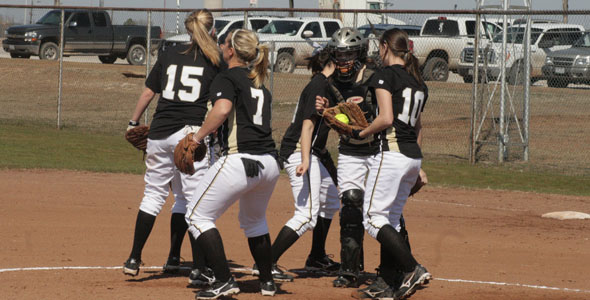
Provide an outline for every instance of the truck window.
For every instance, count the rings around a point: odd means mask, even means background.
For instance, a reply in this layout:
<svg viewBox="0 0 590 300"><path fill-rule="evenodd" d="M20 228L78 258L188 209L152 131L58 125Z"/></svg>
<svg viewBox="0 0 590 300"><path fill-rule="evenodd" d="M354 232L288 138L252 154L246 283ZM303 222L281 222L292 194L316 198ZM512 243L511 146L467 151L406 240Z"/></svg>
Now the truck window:
<svg viewBox="0 0 590 300"><path fill-rule="evenodd" d="M229 32L235 29L239 29L243 28L243 24L244 24L243 20L241 21L237 21L231 24L227 30L227 32Z"/></svg>
<svg viewBox="0 0 590 300"><path fill-rule="evenodd" d="M267 25L269 21L267 20L250 20L250 23L253 31L256 32L257 30L262 28Z"/></svg>
<svg viewBox="0 0 590 300"><path fill-rule="evenodd" d="M467 21L465 22L467 35L469 37L474 37L476 32L475 21Z"/></svg>
<svg viewBox="0 0 590 300"><path fill-rule="evenodd" d="M69 23L73 22L77 22L77 26L80 27L90 27L90 20L88 16L88 13L76 13L72 18Z"/></svg>
<svg viewBox="0 0 590 300"><path fill-rule="evenodd" d="M320 26L318 22L312 22L308 24L307 24L303 31L311 30L313 33L312 37L317 37L321 38L322 37L321 30Z"/></svg>
<svg viewBox="0 0 590 300"><path fill-rule="evenodd" d="M324 25L326 32L327 37L331 37L335 31L336 32L339 28L340 30L340 25L336 22L330 21L326 21L328 22L324 22Z"/></svg>
<svg viewBox="0 0 590 300"><path fill-rule="evenodd" d="M442 19L433 19L427 21L424 26L422 33L425 35L452 36L459 36L459 29L457 21Z"/></svg>
<svg viewBox="0 0 590 300"><path fill-rule="evenodd" d="M105 13L101 12L93 12L92 15L95 27L106 27L107 25L106 17Z"/></svg>
<svg viewBox="0 0 590 300"><path fill-rule="evenodd" d="M36 24L53 25L59 25L61 21L60 22L61 16L61 12L58 10L53 10L55 11L51 11L45 15L38 21L37 20ZM65 16L64 17L66 22L71 14L71 12L65 12Z"/></svg>

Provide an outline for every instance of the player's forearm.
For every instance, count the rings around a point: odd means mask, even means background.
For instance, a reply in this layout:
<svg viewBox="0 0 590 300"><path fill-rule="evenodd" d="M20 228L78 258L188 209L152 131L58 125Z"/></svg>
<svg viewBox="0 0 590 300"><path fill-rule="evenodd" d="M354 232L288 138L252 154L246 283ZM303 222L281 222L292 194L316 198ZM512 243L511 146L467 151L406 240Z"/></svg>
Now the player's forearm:
<svg viewBox="0 0 590 300"><path fill-rule="evenodd" d="M420 116L416 122L415 129L417 133L417 142L420 147L422 147L422 135L423 137L422 130L422 126Z"/></svg>
<svg viewBox="0 0 590 300"><path fill-rule="evenodd" d="M392 106L391 107L392 98L391 93L384 89L376 89L376 93L379 110L379 113L371 124L365 129L360 132L359 136L363 138L382 131L392 126L394 120Z"/></svg>
<svg viewBox="0 0 590 300"><path fill-rule="evenodd" d="M311 145L314 126L314 123L309 119L307 119L303 121L300 140L301 148L302 163L303 162L307 162L307 164L310 160Z"/></svg>
<svg viewBox="0 0 590 300"><path fill-rule="evenodd" d="M208 135L213 132L222 125L227 118L232 109L233 105L229 100L223 99L218 99L212 109L209 112L203 124L198 132L194 136L195 140L199 142L205 138Z"/></svg>
<svg viewBox="0 0 590 300"><path fill-rule="evenodd" d="M131 120L138 122L141 117L141 116L155 95L155 93L150 89L146 87L144 87L144 89L138 100L133 114Z"/></svg>

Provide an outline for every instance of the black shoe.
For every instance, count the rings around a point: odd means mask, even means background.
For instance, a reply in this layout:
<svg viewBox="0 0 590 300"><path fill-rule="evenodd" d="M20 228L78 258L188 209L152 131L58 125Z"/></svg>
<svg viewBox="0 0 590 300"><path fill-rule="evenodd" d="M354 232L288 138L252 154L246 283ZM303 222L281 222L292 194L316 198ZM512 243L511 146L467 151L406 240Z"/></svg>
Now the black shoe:
<svg viewBox="0 0 590 300"><path fill-rule="evenodd" d="M393 298L393 292L390 286L385 282L383 278L378 276L372 284L365 288L357 290L355 298L360 299L374 299Z"/></svg>
<svg viewBox="0 0 590 300"><path fill-rule="evenodd" d="M209 268L204 268L204 270L201 270L197 268L194 268L189 275L189 279L188 280L189 284L193 285L202 286L208 286L212 285L215 281L215 277L213 271Z"/></svg>
<svg viewBox="0 0 590 300"><path fill-rule="evenodd" d="M275 281L285 282L289 282L293 281L293 276L290 275L281 270L277 265L278 264L273 264L272 267L271 272L272 276ZM252 275L257 276L259 276L259 271L256 265L257 264L254 264L252 270Z"/></svg>
<svg viewBox="0 0 590 300"><path fill-rule="evenodd" d="M412 272L406 273L404 274L404 278L398 290L394 294L394 299L404 299L408 297L416 291L419 286L427 284L432 278L432 276L422 265L418 264Z"/></svg>
<svg viewBox="0 0 590 300"><path fill-rule="evenodd" d="M180 267L180 258L178 257L168 257L167 261L163 266L163 272L166 273L175 273L179 271Z"/></svg>
<svg viewBox="0 0 590 300"><path fill-rule="evenodd" d="M129 275L134 276L138 275L140 266L141 264L141 260L133 258L129 258L124 264L123 268L123 272L125 275Z"/></svg>
<svg viewBox="0 0 590 300"><path fill-rule="evenodd" d="M218 297L231 295L236 294L240 292L238 285L233 276L226 282L215 281L210 289L204 290L198 292L195 298L198 299L217 299Z"/></svg>
<svg viewBox="0 0 590 300"><path fill-rule="evenodd" d="M336 287L345 287L343 288L352 287L357 288L359 284L358 282L358 278L351 276L343 275L339 275L333 282L333 286Z"/></svg>
<svg viewBox="0 0 590 300"><path fill-rule="evenodd" d="M277 288L274 282L275 281L270 280L272 281L262 282L260 284L261 294L264 296L274 296L277 290Z"/></svg>
<svg viewBox="0 0 590 300"><path fill-rule="evenodd" d="M334 262L327 254L322 258L318 259L308 256L305 265L305 269L309 271L316 272L326 272L330 273L338 271L340 268L340 263Z"/></svg>

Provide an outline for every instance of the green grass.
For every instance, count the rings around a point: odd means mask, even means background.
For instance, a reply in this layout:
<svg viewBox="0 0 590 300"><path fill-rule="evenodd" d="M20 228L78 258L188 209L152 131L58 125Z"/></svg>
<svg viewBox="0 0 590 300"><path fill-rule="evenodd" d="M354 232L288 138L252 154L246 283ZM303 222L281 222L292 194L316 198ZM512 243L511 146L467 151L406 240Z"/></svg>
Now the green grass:
<svg viewBox="0 0 590 300"><path fill-rule="evenodd" d="M98 172L116 172L142 174L145 168L141 153L126 142L122 135L113 135L85 132L79 129L65 129L59 130L45 126L0 123L0 168L37 168L82 170ZM428 175L431 186L438 186L533 191L533 192L590 196L590 177L567 176L530 169L526 164L501 166L479 164L474 166L462 161L454 161L430 160L426 158L423 167Z"/></svg>
<svg viewBox="0 0 590 300"><path fill-rule="evenodd" d="M77 130L47 128L46 126L24 126L0 124L0 168L38 168L83 170L99 172L119 172L139 174L144 172L145 166L142 153L134 148L124 140L123 133L117 136L84 132Z"/></svg>

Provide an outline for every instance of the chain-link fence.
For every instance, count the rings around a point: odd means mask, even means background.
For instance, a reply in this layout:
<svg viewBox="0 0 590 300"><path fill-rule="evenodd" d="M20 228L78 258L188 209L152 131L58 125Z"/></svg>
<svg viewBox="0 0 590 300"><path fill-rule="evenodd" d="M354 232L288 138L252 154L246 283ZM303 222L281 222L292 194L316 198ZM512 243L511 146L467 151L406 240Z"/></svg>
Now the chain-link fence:
<svg viewBox="0 0 590 300"><path fill-rule="evenodd" d="M424 141L423 149L427 160L491 162L519 163L525 159L531 168L551 169L564 174L590 174L590 116L586 98L590 89L590 39L588 33L590 12L569 12L567 24L563 23L563 14L554 12L524 12L507 16L507 51L502 51L503 14L480 13L482 27L476 28L476 11L355 11L263 9L217 10L215 27L221 41L232 28L246 27L258 32L261 41L271 45L272 72L267 84L273 95L275 139L279 142L289 124L302 89L309 81L311 73L306 68L306 58L318 47L323 46L333 32L343 26L356 26L370 40L369 55L377 55L377 39L384 30L397 27L406 30L412 38L414 54L418 57L429 88L429 98L423 115ZM60 7L66 10L63 61L51 59L59 57L59 22L47 17L56 7L1 6L0 25L4 51L0 51L1 79L0 96L0 124L28 123L82 129L110 134L119 134L131 115L150 67L157 58L157 46L189 40L183 25L189 10L150 10L106 8L106 14L94 7L86 17L75 17L74 7ZM524 56L523 27L531 15L531 88L523 84ZM113 29L111 35L103 34L103 45L98 44L100 31L87 32L88 22L91 28L99 23ZM505 86L501 85L502 53L505 58ZM54 22L29 27L9 27L16 25ZM155 105L154 101L146 114L149 123ZM525 93L530 95L530 104L525 103ZM476 57L479 61L478 68L473 68ZM335 147L336 141L332 139L329 146Z"/></svg>

